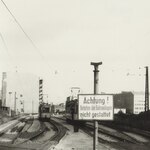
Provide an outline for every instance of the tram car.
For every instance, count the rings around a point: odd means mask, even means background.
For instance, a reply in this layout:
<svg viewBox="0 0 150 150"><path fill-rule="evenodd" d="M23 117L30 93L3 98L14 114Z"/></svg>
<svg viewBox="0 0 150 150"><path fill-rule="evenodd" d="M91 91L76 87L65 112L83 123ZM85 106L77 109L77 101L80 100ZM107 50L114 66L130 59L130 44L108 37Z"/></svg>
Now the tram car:
<svg viewBox="0 0 150 150"><path fill-rule="evenodd" d="M50 120L51 116L51 105L47 103L42 103L41 105L40 103L39 110L39 119L45 121L43 120L47 121L45 120Z"/></svg>
<svg viewBox="0 0 150 150"><path fill-rule="evenodd" d="M84 125L85 123L85 121L83 120L79 120L78 117L78 99L70 100L69 99L66 101L66 105L65 110L66 110L65 114L66 120L68 123L78 124L79 125Z"/></svg>
<svg viewBox="0 0 150 150"><path fill-rule="evenodd" d="M66 113L65 112L66 121L68 122L76 120L78 120L78 103L77 99L73 100L67 100L66 103L65 107Z"/></svg>

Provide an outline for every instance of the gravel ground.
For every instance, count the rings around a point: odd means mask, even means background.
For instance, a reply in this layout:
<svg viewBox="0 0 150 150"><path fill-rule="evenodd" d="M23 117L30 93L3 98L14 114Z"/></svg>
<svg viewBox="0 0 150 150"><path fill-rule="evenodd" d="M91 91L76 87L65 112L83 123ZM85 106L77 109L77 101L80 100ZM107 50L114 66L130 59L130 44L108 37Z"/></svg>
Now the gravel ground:
<svg viewBox="0 0 150 150"><path fill-rule="evenodd" d="M3 131L8 129L9 127L13 126L18 123L18 120L14 120L10 121L1 125L0 126L0 132L4 132Z"/></svg>
<svg viewBox="0 0 150 150"><path fill-rule="evenodd" d="M47 132L46 130L40 137L36 138L34 138L36 139L31 142L33 142L42 143L50 139L55 133L54 129L53 131L53 126L49 123L48 122L44 122L44 123L47 128Z"/></svg>
<svg viewBox="0 0 150 150"><path fill-rule="evenodd" d="M0 137L0 143L6 143L11 144L15 138L16 138L18 133L17 130L17 129L23 125L23 123L18 123L18 121L17 120L13 120L13 121L8 122L0 126L0 128L1 132L6 130L10 127L14 127L10 129L6 132Z"/></svg>
<svg viewBox="0 0 150 150"><path fill-rule="evenodd" d="M40 130L40 126L41 128L39 120L34 120L32 125L31 126L27 131L28 132L35 132L39 130Z"/></svg>
<svg viewBox="0 0 150 150"><path fill-rule="evenodd" d="M142 136L138 135L134 133L127 132L123 132L126 134L132 137L138 141L143 142L148 142L150 141L146 138Z"/></svg>
<svg viewBox="0 0 150 150"><path fill-rule="evenodd" d="M107 127L103 125L99 124L99 126L98 124L99 128L106 130L110 132L117 132L117 130ZM89 122L87 123L85 123L93 126L93 123Z"/></svg>
<svg viewBox="0 0 150 150"><path fill-rule="evenodd" d="M80 132L73 132L73 126L66 123L66 121L55 119L53 120L60 122L68 129L67 133L59 143L55 146L49 148L49 150L93 150L93 138L85 133L81 130L78 131ZM116 150L109 147L110 146L105 145L99 143L98 148L98 149L103 150Z"/></svg>

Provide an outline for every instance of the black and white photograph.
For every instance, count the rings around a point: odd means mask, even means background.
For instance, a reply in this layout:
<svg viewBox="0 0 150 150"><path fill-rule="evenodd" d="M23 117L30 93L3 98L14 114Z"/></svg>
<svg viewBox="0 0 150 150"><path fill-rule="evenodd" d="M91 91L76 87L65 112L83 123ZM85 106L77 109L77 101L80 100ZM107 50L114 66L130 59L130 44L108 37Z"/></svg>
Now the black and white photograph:
<svg viewBox="0 0 150 150"><path fill-rule="evenodd" d="M0 150L150 150L150 118L149 85L150 51L150 0L0 0Z"/></svg>

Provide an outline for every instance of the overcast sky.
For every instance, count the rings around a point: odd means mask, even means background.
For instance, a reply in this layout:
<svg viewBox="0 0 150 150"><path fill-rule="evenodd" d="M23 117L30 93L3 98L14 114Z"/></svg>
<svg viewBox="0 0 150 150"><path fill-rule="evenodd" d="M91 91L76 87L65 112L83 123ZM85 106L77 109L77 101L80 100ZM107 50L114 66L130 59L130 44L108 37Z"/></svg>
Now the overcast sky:
<svg viewBox="0 0 150 150"><path fill-rule="evenodd" d="M70 92L70 87L77 86L81 88L83 93L93 93L93 68L90 64L91 61L102 61L103 65L101 66L99 75L100 79L100 92L114 93L122 91L144 91L145 71L145 66L150 66L150 51L150 0L67 0L3 0L6 4L28 35L33 41L37 48L34 48L30 41L26 37L0 0L0 32L4 39L6 44L6 47L0 37L0 72L7 71L14 71L32 73L43 78L44 80L45 93L49 94L50 102L62 102Z"/></svg>

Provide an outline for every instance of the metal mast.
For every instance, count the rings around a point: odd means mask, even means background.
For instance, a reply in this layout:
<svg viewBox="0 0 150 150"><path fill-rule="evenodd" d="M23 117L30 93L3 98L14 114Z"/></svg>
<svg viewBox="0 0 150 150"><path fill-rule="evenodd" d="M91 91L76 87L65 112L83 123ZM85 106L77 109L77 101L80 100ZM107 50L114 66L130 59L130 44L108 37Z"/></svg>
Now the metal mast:
<svg viewBox="0 0 150 150"><path fill-rule="evenodd" d="M43 79L39 79L39 105L43 103Z"/></svg>
<svg viewBox="0 0 150 150"><path fill-rule="evenodd" d="M146 72L145 81L145 111L148 111L149 109L149 86L148 73L148 66L144 67L146 68Z"/></svg>

